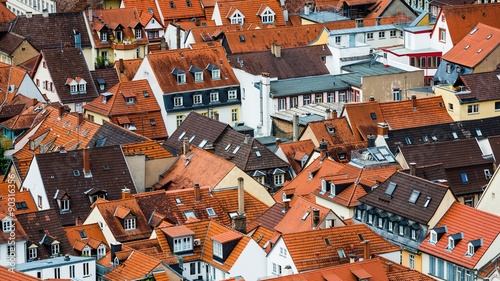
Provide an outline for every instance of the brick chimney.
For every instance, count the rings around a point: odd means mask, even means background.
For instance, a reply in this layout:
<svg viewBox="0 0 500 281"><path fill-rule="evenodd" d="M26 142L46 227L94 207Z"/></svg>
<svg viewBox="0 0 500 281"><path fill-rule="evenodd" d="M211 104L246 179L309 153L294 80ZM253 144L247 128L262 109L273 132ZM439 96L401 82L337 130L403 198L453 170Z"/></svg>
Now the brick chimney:
<svg viewBox="0 0 500 281"><path fill-rule="evenodd" d="M126 187L121 190L122 194L122 199L132 198L131 197L131 193L129 188Z"/></svg>
<svg viewBox="0 0 500 281"><path fill-rule="evenodd" d="M245 214L244 199L244 179L241 177L239 177L238 180L238 212L241 216L241 214Z"/></svg>
<svg viewBox="0 0 500 281"><path fill-rule="evenodd" d="M82 113L78 113L78 125L80 125L84 122L84 118Z"/></svg>
<svg viewBox="0 0 500 281"><path fill-rule="evenodd" d="M246 234L246 216L244 206L244 182L243 178L239 177L238 180L238 213L237 215L232 217L231 221L232 225L232 228L242 233Z"/></svg>
<svg viewBox="0 0 500 281"><path fill-rule="evenodd" d="M278 147L279 147L281 143L281 139L280 138L276 138L275 141L275 146Z"/></svg>
<svg viewBox="0 0 500 281"><path fill-rule="evenodd" d="M370 250L370 240L365 240L360 243L363 244L363 258L365 261L370 259L371 255Z"/></svg>
<svg viewBox="0 0 500 281"><path fill-rule="evenodd" d="M79 215L75 220L75 226L79 226L83 225L83 221Z"/></svg>
<svg viewBox="0 0 500 281"><path fill-rule="evenodd" d="M338 118L338 114L336 110L334 109L332 112L332 118L334 119Z"/></svg>
<svg viewBox="0 0 500 281"><path fill-rule="evenodd" d="M416 164L415 162L411 162L410 164L409 162L410 174L410 175L415 176L416 174Z"/></svg>
<svg viewBox="0 0 500 281"><path fill-rule="evenodd" d="M326 120L328 120L332 119L332 112L330 108L328 108L325 110L326 116Z"/></svg>
<svg viewBox="0 0 500 281"><path fill-rule="evenodd" d="M417 104L417 99L416 95L412 95L411 99L412 101L412 106L413 110L416 110Z"/></svg>
<svg viewBox="0 0 500 281"><path fill-rule="evenodd" d="M389 137L388 136L388 134L389 128L387 123L378 123L377 126L377 135L379 136L383 136L385 138Z"/></svg>
<svg viewBox="0 0 500 281"><path fill-rule="evenodd" d="M320 155L320 161L324 161L323 160L327 155L328 148L328 144L323 138L319 145Z"/></svg>
<svg viewBox="0 0 500 281"><path fill-rule="evenodd" d="M119 66L120 74L124 74L124 67L125 69L123 58L120 58L119 61Z"/></svg>
<svg viewBox="0 0 500 281"><path fill-rule="evenodd" d="M317 228L319 224L320 220L320 210L318 209L313 209L313 217L312 215L313 223L313 228Z"/></svg>
<svg viewBox="0 0 500 281"><path fill-rule="evenodd" d="M201 194L200 187L199 183L195 183L194 186L194 197L195 201L199 202L201 199Z"/></svg>
<svg viewBox="0 0 500 281"><path fill-rule="evenodd" d="M189 151L189 142L187 137L184 137L183 142L183 152L182 150L183 155L187 155L187 154Z"/></svg>
<svg viewBox="0 0 500 281"><path fill-rule="evenodd" d="M87 178L93 176L91 175L90 164L90 151L88 148L84 148L82 152L83 169L84 177L86 177Z"/></svg>
<svg viewBox="0 0 500 281"><path fill-rule="evenodd" d="M64 106L62 106L58 108L59 116L59 120L61 120L63 116L64 112L65 111Z"/></svg>
<svg viewBox="0 0 500 281"><path fill-rule="evenodd" d="M368 142L368 146L369 148L371 147L375 147L375 137L374 135L370 133L367 137Z"/></svg>

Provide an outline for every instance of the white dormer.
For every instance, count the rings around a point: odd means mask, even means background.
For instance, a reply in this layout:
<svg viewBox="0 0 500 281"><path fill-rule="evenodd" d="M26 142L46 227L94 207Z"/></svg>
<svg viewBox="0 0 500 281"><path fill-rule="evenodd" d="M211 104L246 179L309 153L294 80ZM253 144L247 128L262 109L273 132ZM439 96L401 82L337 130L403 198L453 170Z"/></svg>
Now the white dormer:
<svg viewBox="0 0 500 281"><path fill-rule="evenodd" d="M436 244L438 239L437 238L437 234L435 230L431 230L430 233L430 237L429 242L433 244Z"/></svg>
<svg viewBox="0 0 500 281"><path fill-rule="evenodd" d="M275 13L271 8L267 7L266 7L262 13L260 15L262 23L263 24L273 24L275 21Z"/></svg>
<svg viewBox="0 0 500 281"><path fill-rule="evenodd" d="M2 221L2 231L5 233L9 233L13 231L13 225L12 218L8 216L6 216Z"/></svg>
<svg viewBox="0 0 500 281"><path fill-rule="evenodd" d="M237 8L233 13L229 18L230 18L231 24L237 24L244 25L244 21L245 17Z"/></svg>

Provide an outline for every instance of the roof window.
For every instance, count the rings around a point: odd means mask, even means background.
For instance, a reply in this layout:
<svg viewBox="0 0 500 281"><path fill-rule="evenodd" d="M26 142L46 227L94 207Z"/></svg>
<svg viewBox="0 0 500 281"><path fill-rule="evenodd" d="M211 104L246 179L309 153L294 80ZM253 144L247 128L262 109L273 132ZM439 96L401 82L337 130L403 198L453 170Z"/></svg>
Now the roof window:
<svg viewBox="0 0 500 281"><path fill-rule="evenodd" d="M393 182L390 182L385 192L385 194L391 196L392 198L393 193L397 186L397 184Z"/></svg>
<svg viewBox="0 0 500 281"><path fill-rule="evenodd" d="M414 190L413 190L411 195L408 201L410 203L415 204L420 194L420 191Z"/></svg>

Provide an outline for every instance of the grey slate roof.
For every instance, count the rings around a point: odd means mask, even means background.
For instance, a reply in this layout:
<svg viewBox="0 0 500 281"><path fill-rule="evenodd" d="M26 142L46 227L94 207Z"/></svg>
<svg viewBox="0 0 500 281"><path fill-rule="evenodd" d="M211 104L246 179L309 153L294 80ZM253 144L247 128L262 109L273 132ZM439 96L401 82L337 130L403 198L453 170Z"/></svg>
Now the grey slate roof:
<svg viewBox="0 0 500 281"><path fill-rule="evenodd" d="M353 86L358 86L358 87L362 85L362 78L368 76L375 76L382 75L404 73L408 71L391 66L386 67L385 65L379 62L372 62L374 63L365 62L358 63L342 67L342 71L350 72L339 78L346 83Z"/></svg>
<svg viewBox="0 0 500 281"><path fill-rule="evenodd" d="M464 103L481 101L498 100L500 99L500 91L497 90L500 88L500 69L496 69L495 71L489 72L479 73L464 75L460 75L456 84L463 84L469 89L470 93L466 94L460 94L462 93L456 95L460 102Z"/></svg>
<svg viewBox="0 0 500 281"><path fill-rule="evenodd" d="M445 60L442 60L433 78L433 81L438 82L442 84L454 84L457 80L459 76L460 75L471 74L473 71L473 69L468 67L462 66L459 65ZM450 68L451 70L449 74L447 71L447 65L450 64ZM460 67L460 73L456 72L458 67Z"/></svg>
<svg viewBox="0 0 500 281"><path fill-rule="evenodd" d="M375 207L390 213L422 224L427 225L439 206L447 191L448 187L442 185L400 172L396 172L378 187L369 193L358 199L361 203ZM408 201L414 189L421 192L414 204ZM391 197L386 194L386 190L391 183L397 184ZM431 200L426 208L424 206L428 196Z"/></svg>
<svg viewBox="0 0 500 281"><path fill-rule="evenodd" d="M50 49L54 48L59 49L67 45L75 47L74 30L81 32L81 44L82 48L87 48L91 47L91 43L84 20L85 13L81 12L73 12L71 13L59 13L49 14L47 18L40 14L36 14L29 18L25 16L18 16L15 21L10 31L16 33L29 39L30 42L37 50Z"/></svg>
<svg viewBox="0 0 500 281"><path fill-rule="evenodd" d="M0 51L1 51L9 55L13 53L16 49L25 39L25 38L21 36L11 32L9 32L0 38Z"/></svg>
<svg viewBox="0 0 500 281"><path fill-rule="evenodd" d="M91 202L88 194L100 191L107 194L105 199L112 200L121 199L121 190L126 187L130 189L132 193L136 193L135 186L120 146L108 146L89 149L91 177L85 177L83 171L83 150L74 150L63 153L58 153L36 154L36 159L51 208L55 209L62 222L63 225L74 225L76 217L84 218L89 214ZM59 207L55 195L64 192L69 196L71 212L60 214Z"/></svg>
<svg viewBox="0 0 500 281"><path fill-rule="evenodd" d="M271 81L270 92L271 97L275 98L308 93L315 92L322 92L340 90L345 90L349 89L349 85L343 81L347 75L344 74L340 75L328 75L312 76L289 79L283 80Z"/></svg>
<svg viewBox="0 0 500 281"><path fill-rule="evenodd" d="M88 146L91 148L93 147L106 146L110 146L124 144L135 143L145 141L149 139L134 133L129 130L109 122L105 122L99 127L98 131L94 135Z"/></svg>

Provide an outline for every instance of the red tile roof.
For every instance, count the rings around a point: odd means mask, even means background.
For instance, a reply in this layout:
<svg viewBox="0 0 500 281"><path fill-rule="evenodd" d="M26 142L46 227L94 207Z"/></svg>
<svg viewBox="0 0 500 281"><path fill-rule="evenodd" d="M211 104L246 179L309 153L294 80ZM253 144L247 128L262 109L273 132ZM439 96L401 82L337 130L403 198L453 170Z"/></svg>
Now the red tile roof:
<svg viewBox="0 0 500 281"><path fill-rule="evenodd" d="M131 155L135 155L144 154L148 160L159 159L174 157L173 155L156 141L146 141L142 142L121 145L122 149L127 156Z"/></svg>
<svg viewBox="0 0 500 281"><path fill-rule="evenodd" d="M384 121L380 107L378 101L369 101L371 102L355 103L349 103L345 104L343 110L342 115L347 117L347 119L351 127L353 132L356 136L356 138L361 138L365 139L370 133L375 135L377 132L377 124Z"/></svg>
<svg viewBox="0 0 500 281"><path fill-rule="evenodd" d="M500 46L500 28L491 27L481 23L479 23L468 33L451 49L447 53L443 55L442 59L451 62L468 67L473 68L484 60L495 50Z"/></svg>
<svg viewBox="0 0 500 281"><path fill-rule="evenodd" d="M157 1L157 4L163 16L165 25L168 21L186 20L190 20L193 18L204 18L205 15L200 1L196 1L176 0L172 0L168 1Z"/></svg>
<svg viewBox="0 0 500 281"><path fill-rule="evenodd" d="M139 251L132 251L128 256L128 258L122 263L104 275L104 278L111 281L136 280L144 278L148 276L161 264L161 260L152 257Z"/></svg>
<svg viewBox="0 0 500 281"><path fill-rule="evenodd" d="M106 247L108 244L104 235L98 223L92 223L94 224L81 225L77 226L65 227L64 230L68 239L69 243L73 246L74 249L81 251L85 245L89 245L93 249L97 249L98 245L104 244ZM82 237L82 232L84 233L85 237ZM78 244L82 245L79 247L75 246Z"/></svg>
<svg viewBox="0 0 500 281"><path fill-rule="evenodd" d="M500 224L500 216L498 216L455 202L436 225L436 227L446 226L446 233L439 239L435 245L429 242L429 235L420 246L418 250L458 265L471 269L475 268L488 250L499 242ZM455 248L452 250L447 250L449 236L462 232L463 238L459 241L455 241ZM476 249L474 254L470 257L465 254L468 252L468 243L481 238L481 245Z"/></svg>
<svg viewBox="0 0 500 281"><path fill-rule="evenodd" d="M270 29L267 27L281 26L285 26L286 24L279 2L271 0L262 0L258 1L252 0L247 1L231 0L224 0L216 2L220 17L222 21L222 25L229 24L231 23L231 16L238 10L244 17L244 27L247 29ZM262 14L268 7L275 13L274 18L274 24L263 24L261 16Z"/></svg>
<svg viewBox="0 0 500 281"><path fill-rule="evenodd" d="M287 233L291 233L311 230L314 229L320 229L314 226L313 221L313 209L319 210L319 220L320 224L324 221L331 210L320 205L311 202L307 200L302 197L298 197L293 205L286 213L282 220L275 226L275 230L283 234Z"/></svg>
<svg viewBox="0 0 500 281"><path fill-rule="evenodd" d="M0 23L9 23L16 18L16 15L6 7L6 5L2 3L2 5L0 5ZM2 2L4 2L3 0Z"/></svg>
<svg viewBox="0 0 500 281"><path fill-rule="evenodd" d="M19 189L14 187L15 191L14 195L16 206L14 213L15 215L24 213L33 212L38 210L35 202L32 196L30 191L19 191ZM10 202L9 198L13 196L11 194L12 188L12 184L8 183L9 177L7 180L0 183L0 213L9 214L9 208L8 203Z"/></svg>
<svg viewBox="0 0 500 281"><path fill-rule="evenodd" d="M152 15L159 16L159 12L155 0L123 0L122 3L123 6L128 8L135 7L142 17L143 14L147 14ZM150 9L151 11L153 13L150 13Z"/></svg>
<svg viewBox="0 0 500 281"><path fill-rule="evenodd" d="M119 77L120 81L132 81L135 75L143 60L142 58L137 58L139 59L133 59L121 60L115 61L115 67Z"/></svg>
<svg viewBox="0 0 500 281"><path fill-rule="evenodd" d="M3 280L27 281L38 281L43 280L38 278L37 278L22 272L14 270L12 272L10 267L0 266L0 276L1 274ZM0 6L5 6L2 4L0 4ZM59 280L61 279L56 279Z"/></svg>

